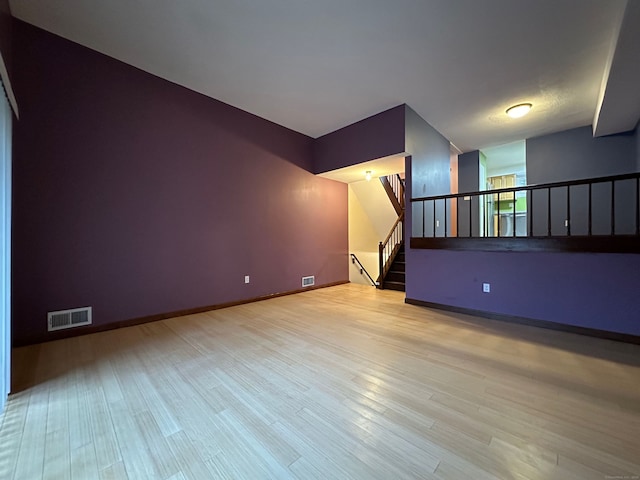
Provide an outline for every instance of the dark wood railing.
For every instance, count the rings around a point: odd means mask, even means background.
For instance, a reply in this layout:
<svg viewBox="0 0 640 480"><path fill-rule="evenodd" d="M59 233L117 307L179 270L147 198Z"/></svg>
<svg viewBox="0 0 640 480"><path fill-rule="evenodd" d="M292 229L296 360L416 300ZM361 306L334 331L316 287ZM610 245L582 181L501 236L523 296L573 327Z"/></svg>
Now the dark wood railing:
<svg viewBox="0 0 640 480"><path fill-rule="evenodd" d="M640 172L620 175L562 182L549 183L417 198L411 200L413 212L412 248L416 239L470 238L488 241L488 236L493 238L575 240L574 244L588 245L589 239L596 240L599 246L594 251L618 251L614 244L623 245L625 251L640 251ZM603 244L608 241L612 249Z"/></svg>
<svg viewBox="0 0 640 480"><path fill-rule="evenodd" d="M404 198L405 194L405 188L404 181L399 174L380 177L380 180L396 212L399 216L404 210L405 206L405 202Z"/></svg>
<svg viewBox="0 0 640 480"><path fill-rule="evenodd" d="M385 240L379 244L379 271L378 284L379 288L384 288L384 278L388 272L395 258L403 244L404 236L403 232L404 218L404 211L398 217Z"/></svg>
<svg viewBox="0 0 640 480"><path fill-rule="evenodd" d="M351 256L352 264L356 264L357 263L361 275L366 275L366 276L373 286L377 286L377 281L376 283L363 265L355 254L351 253L350 256Z"/></svg>

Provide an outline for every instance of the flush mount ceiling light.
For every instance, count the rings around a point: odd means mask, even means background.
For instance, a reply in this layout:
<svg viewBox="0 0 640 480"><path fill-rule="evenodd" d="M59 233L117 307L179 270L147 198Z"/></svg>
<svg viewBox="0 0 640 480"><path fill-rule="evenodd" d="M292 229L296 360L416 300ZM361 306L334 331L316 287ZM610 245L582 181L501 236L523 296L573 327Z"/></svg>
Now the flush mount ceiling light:
<svg viewBox="0 0 640 480"><path fill-rule="evenodd" d="M365 177L367 181L370 181L372 177L372 171L369 170L365 172Z"/></svg>
<svg viewBox="0 0 640 480"><path fill-rule="evenodd" d="M513 118L518 118L522 117L528 113L532 107L532 103L522 103L509 107L506 111L507 115Z"/></svg>

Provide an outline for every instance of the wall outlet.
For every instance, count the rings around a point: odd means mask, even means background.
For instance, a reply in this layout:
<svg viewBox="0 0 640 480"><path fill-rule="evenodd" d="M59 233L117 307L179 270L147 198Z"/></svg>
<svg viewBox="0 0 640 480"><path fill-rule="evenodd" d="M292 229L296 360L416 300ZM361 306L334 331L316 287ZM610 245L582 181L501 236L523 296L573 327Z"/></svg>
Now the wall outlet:
<svg viewBox="0 0 640 480"><path fill-rule="evenodd" d="M490 293L490 283L483 283L482 288L484 293Z"/></svg>
<svg viewBox="0 0 640 480"><path fill-rule="evenodd" d="M436 227L439 227L440 225L440 224L439 220L436 220Z"/></svg>
<svg viewBox="0 0 640 480"><path fill-rule="evenodd" d="M569 225L569 221L567 218L565 221L565 227L568 227Z"/></svg>
<svg viewBox="0 0 640 480"><path fill-rule="evenodd" d="M249 275L245 275L244 279L244 283L247 284L251 283L250 282L250 277Z"/></svg>

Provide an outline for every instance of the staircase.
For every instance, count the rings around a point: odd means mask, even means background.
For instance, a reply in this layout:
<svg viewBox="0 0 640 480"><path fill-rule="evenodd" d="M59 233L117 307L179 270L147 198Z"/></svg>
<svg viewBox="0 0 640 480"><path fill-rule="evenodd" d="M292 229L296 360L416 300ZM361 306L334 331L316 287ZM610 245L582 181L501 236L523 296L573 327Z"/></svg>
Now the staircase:
<svg viewBox="0 0 640 480"><path fill-rule="evenodd" d="M378 288L382 289L386 288L405 292L405 261L404 238L404 180L398 175L384 177L379 177L398 216L396 221L389 234L385 240L379 244L379 267L380 275L378 278Z"/></svg>
<svg viewBox="0 0 640 480"><path fill-rule="evenodd" d="M390 268L385 277L383 283L384 288L392 290L405 291L405 258L404 245L402 245L392 262Z"/></svg>

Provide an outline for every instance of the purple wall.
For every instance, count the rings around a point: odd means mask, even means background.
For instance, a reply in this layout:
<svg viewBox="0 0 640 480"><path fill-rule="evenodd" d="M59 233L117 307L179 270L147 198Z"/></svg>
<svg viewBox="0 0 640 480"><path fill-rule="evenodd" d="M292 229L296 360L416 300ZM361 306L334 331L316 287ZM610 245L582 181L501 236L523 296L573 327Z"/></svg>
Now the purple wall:
<svg viewBox="0 0 640 480"><path fill-rule="evenodd" d="M400 154L405 151L405 105L400 105L318 138L314 143L314 173L321 173L392 155Z"/></svg>
<svg viewBox="0 0 640 480"><path fill-rule="evenodd" d="M347 186L311 175L313 142L310 138L178 86L16 20L14 27L14 87L22 113L14 131L13 343L20 344L54 338L46 333L46 311L92 305L95 324L100 326L139 317L211 305L299 289L302 275L315 275L319 285L348 280ZM244 275L251 275L251 284L244 285Z"/></svg>
<svg viewBox="0 0 640 480"><path fill-rule="evenodd" d="M458 252L441 250L412 250L411 263L407 262L407 298L489 312L635 335L640 335L640 303L638 299L640 288L640 255L604 254L591 254ZM482 293L482 282L491 283L491 293Z"/></svg>

